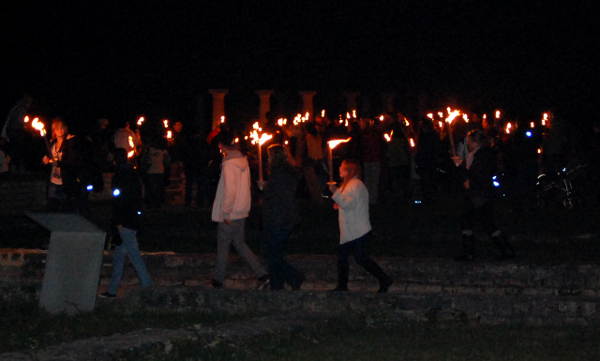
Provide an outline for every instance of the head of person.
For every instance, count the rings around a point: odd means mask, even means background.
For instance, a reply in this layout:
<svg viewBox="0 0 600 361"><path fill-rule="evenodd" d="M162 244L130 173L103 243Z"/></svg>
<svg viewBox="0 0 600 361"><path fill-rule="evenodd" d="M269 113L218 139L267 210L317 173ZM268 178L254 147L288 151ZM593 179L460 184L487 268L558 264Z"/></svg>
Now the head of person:
<svg viewBox="0 0 600 361"><path fill-rule="evenodd" d="M339 170L340 176L344 183L349 181L354 178L360 178L361 172L361 168L360 164L357 160L351 159L345 159L340 165Z"/></svg>
<svg viewBox="0 0 600 361"><path fill-rule="evenodd" d="M52 137L54 139L62 139L67 136L68 132L68 126L65 121L61 118L60 117L57 117L53 118L51 123Z"/></svg>
<svg viewBox="0 0 600 361"><path fill-rule="evenodd" d="M224 129L214 138L221 152L225 155L229 152L236 150L239 150L239 145L234 142L234 137L232 132L228 130Z"/></svg>
<svg viewBox="0 0 600 361"><path fill-rule="evenodd" d="M117 121L116 125L118 129L130 129L130 125L128 121L126 120L121 120Z"/></svg>
<svg viewBox="0 0 600 361"><path fill-rule="evenodd" d="M179 121L176 121L173 126L173 129L175 133L181 133L181 132L183 129L183 123Z"/></svg>
<svg viewBox="0 0 600 361"><path fill-rule="evenodd" d="M486 138L484 134L481 130L472 130L467 133L466 141L467 143L467 148L469 152L471 152L480 148L486 145Z"/></svg>
<svg viewBox="0 0 600 361"><path fill-rule="evenodd" d="M290 166L288 159L287 154L283 146L279 144L274 144L267 147L269 169L272 170L278 169L285 168Z"/></svg>
<svg viewBox="0 0 600 361"><path fill-rule="evenodd" d="M109 125L109 120L106 118L101 118L97 120L97 123L98 129L103 130L107 129Z"/></svg>

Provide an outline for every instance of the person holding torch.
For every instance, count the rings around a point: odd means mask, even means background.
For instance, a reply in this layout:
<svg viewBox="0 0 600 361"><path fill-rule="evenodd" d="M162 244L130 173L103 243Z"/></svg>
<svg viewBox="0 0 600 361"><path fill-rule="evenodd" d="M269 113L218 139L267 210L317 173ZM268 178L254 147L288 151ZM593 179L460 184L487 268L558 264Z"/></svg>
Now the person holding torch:
<svg viewBox="0 0 600 361"><path fill-rule="evenodd" d="M348 291L349 265L348 258L352 254L356 262L379 281L379 288L378 293L386 293L393 281L366 253L366 245L371 233L371 228L369 212L369 194L367 188L360 179L360 164L353 160L344 160L340 166L339 171L342 182L340 188L334 183L328 183L329 188L333 195L332 198L335 202L334 207L339 213L340 242L337 253L338 283L334 291Z"/></svg>
<svg viewBox="0 0 600 361"><path fill-rule="evenodd" d="M494 176L496 161L496 157L493 151L487 144L486 138L481 130L472 130L467 135L466 139L468 152L464 161L460 157L452 158L459 169L460 179L462 181L466 200L466 208L461 217L462 240L463 254L455 258L456 262L473 261L475 256L475 239L473 229L478 224L491 238L499 251L498 260L503 260L515 257L515 252L504 234L496 225L494 221L493 188L502 186Z"/></svg>

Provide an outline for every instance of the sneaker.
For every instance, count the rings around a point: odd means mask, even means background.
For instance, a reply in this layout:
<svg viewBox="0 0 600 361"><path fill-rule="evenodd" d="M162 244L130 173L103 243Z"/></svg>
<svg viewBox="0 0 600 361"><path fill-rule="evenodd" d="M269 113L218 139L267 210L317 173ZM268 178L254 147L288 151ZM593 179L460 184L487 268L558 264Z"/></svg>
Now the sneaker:
<svg viewBox="0 0 600 361"><path fill-rule="evenodd" d="M389 289L390 285L391 286L393 282L393 280L389 278L381 282L379 290L378 289L377 293L387 293Z"/></svg>
<svg viewBox="0 0 600 361"><path fill-rule="evenodd" d="M213 279L212 281L211 279L211 284L213 288L218 289L222 289L223 287L223 283Z"/></svg>
<svg viewBox="0 0 600 361"><path fill-rule="evenodd" d="M270 283L270 276L269 274L265 274L257 279L258 280L257 289L260 290L266 289L269 285Z"/></svg>
<svg viewBox="0 0 600 361"><path fill-rule="evenodd" d="M116 298L116 295L108 292L105 292L98 295L98 296L102 298L110 298L108 299Z"/></svg>

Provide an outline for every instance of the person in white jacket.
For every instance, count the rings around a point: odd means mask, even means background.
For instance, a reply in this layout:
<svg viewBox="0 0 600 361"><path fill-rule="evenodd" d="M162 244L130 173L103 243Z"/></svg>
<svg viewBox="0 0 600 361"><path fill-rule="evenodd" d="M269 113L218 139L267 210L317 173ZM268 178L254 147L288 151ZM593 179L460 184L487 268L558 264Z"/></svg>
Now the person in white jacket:
<svg viewBox="0 0 600 361"><path fill-rule="evenodd" d="M339 170L342 183L339 189L335 183L328 186L333 194L332 198L335 202L334 207L339 213L340 244L337 253L338 261L338 283L334 291L348 291L349 264L348 259L351 253L356 262L380 281L378 293L386 293L392 283L392 279L384 273L380 266L366 254L366 244L371 232L371 226L369 216L369 193L363 182L359 179L360 171L360 166L357 161L349 160L344 160L340 166Z"/></svg>
<svg viewBox="0 0 600 361"><path fill-rule="evenodd" d="M240 151L236 145L232 143L232 136L226 132L221 132L218 137L218 144L223 157L221 168L221 173L212 209L212 220L218 223L217 238L217 259L215 272L212 282L213 288L222 288L224 281L230 246L234 246L237 252L250 266L259 280L259 287L267 284L269 277L267 273L245 241L245 221L249 214L251 206L251 180L250 169L247 158Z"/></svg>

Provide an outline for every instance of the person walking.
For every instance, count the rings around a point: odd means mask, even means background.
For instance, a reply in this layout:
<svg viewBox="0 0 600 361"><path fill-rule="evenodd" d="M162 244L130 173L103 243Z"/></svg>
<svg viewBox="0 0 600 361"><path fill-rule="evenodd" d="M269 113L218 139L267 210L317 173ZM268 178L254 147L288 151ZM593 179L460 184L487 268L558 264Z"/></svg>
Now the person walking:
<svg viewBox="0 0 600 361"><path fill-rule="evenodd" d="M153 282L140 253L137 235L141 225L141 219L143 214L142 205L142 182L137 172L128 161L126 151L122 148L115 150L116 171L112 181L113 207L113 214L112 225L118 245L113 252L112 269L111 279L106 292L99 295L104 298L115 298L122 279L126 256L128 257L137 273L142 288L152 287Z"/></svg>
<svg viewBox="0 0 600 361"><path fill-rule="evenodd" d="M455 258L456 261L473 261L475 256L475 239L473 229L475 225L480 226L491 238L499 251L498 260L503 260L515 257L516 253L504 234L496 225L494 219L493 188L493 178L496 166L496 158L494 153L486 144L485 136L481 130L472 130L467 135L466 141L468 152L464 161L459 157L454 158L455 165L459 168L459 174L463 185L466 202L466 208L461 217L462 241L463 254Z"/></svg>
<svg viewBox="0 0 600 361"><path fill-rule="evenodd" d="M340 166L339 170L342 183L340 187L330 183L329 188L332 193L332 198L335 202L334 207L339 213L340 244L337 249L338 284L334 291L348 291L349 264L348 259L351 253L356 262L379 281L379 288L378 293L386 293L393 282L391 278L367 255L366 247L371 231L369 212L369 194L367 188L360 179L360 164L353 160L344 160Z"/></svg>
<svg viewBox="0 0 600 361"><path fill-rule="evenodd" d="M223 157L221 168L221 173L212 209L212 220L218 223L217 236L217 259L214 277L211 283L214 288L222 288L224 283L226 269L230 246L233 245L240 257L244 259L256 274L259 281L259 288L265 287L269 280L269 276L245 241L245 221L249 214L251 206L251 179L249 163L246 156L241 153L237 145L233 143L233 136L227 131L221 131L216 140Z"/></svg>
<svg viewBox="0 0 600 361"><path fill-rule="evenodd" d="M263 217L264 235L266 246L269 271L271 277L270 282L271 290L280 290L284 288L285 283L289 284L293 290L299 290L305 278L303 274L288 263L285 259L285 252L287 243L293 227L296 223L298 217L295 202L295 197L300 175L299 171L295 169L291 155L287 149L278 144L273 144L268 149L269 177L264 189L263 208Z"/></svg>

